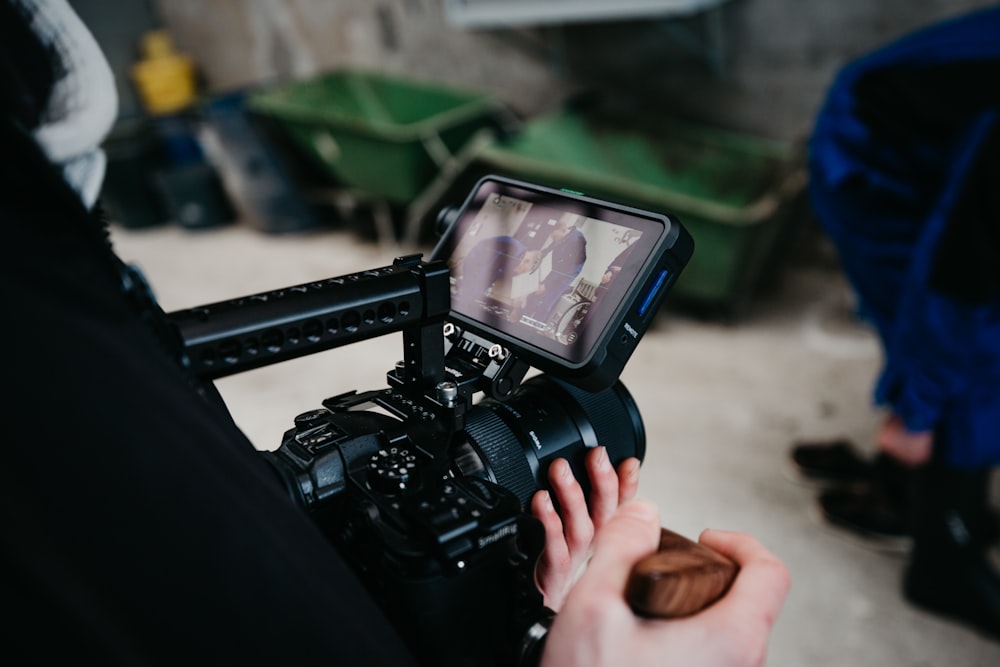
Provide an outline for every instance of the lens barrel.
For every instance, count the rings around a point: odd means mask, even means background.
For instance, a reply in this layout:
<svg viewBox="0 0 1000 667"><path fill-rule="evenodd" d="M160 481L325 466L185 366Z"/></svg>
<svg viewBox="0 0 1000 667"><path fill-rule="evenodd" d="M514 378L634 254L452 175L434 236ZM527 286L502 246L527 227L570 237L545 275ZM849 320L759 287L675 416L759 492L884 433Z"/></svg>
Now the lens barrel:
<svg viewBox="0 0 1000 667"><path fill-rule="evenodd" d="M467 455L459 466L465 474L473 474L472 467L479 468L482 474L517 495L523 508L527 508L534 492L548 486L546 475L549 464L556 458L566 458L586 493L589 487L584 461L587 450L600 446L606 447L612 465L633 456L643 460L645 453L645 431L638 407L620 380L607 390L591 393L544 374L533 377L522 384L513 397L503 402L490 399L483 400L468 413L466 424L467 443L476 455L478 465L469 467Z"/></svg>

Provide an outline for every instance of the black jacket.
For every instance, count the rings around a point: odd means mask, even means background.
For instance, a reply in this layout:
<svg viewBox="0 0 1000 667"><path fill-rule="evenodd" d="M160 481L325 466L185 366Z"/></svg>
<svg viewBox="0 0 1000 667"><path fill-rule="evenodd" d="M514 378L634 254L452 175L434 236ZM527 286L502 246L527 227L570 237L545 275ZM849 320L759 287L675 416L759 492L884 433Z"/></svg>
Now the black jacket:
<svg viewBox="0 0 1000 667"><path fill-rule="evenodd" d="M149 316L122 291L119 266L101 225L83 207L29 138L5 120L0 137L0 313L0 364L4 385L0 471L0 601L5 615L0 653L8 664L53 663L57 655L68 656L72 664L121 664L404 665L412 662L372 599L303 512L290 502L267 466L220 405L203 397L144 318Z"/></svg>

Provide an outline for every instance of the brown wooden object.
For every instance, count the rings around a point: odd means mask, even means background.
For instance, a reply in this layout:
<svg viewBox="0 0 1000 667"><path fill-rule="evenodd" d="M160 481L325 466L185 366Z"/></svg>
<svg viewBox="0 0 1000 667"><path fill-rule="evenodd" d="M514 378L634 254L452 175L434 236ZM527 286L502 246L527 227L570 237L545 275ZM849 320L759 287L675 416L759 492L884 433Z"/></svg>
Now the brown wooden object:
<svg viewBox="0 0 1000 667"><path fill-rule="evenodd" d="M738 565L728 558L696 542L664 528L661 532L659 551L642 559L634 566L626 587L626 599L638 615L662 618L676 618L691 615L709 606L725 594L739 570Z"/></svg>

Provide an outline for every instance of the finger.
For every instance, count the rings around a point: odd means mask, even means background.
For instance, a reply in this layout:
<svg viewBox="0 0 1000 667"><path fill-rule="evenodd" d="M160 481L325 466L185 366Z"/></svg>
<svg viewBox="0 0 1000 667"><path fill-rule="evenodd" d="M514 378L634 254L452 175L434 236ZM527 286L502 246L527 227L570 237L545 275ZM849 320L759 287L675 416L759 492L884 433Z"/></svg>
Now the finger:
<svg viewBox="0 0 1000 667"><path fill-rule="evenodd" d="M542 556L555 564L564 560L568 561L568 553L563 534L563 524L551 501L551 497L547 491L539 491L533 497L531 502L532 512L535 517L539 519L543 527L545 539L545 548Z"/></svg>
<svg viewBox="0 0 1000 667"><path fill-rule="evenodd" d="M729 591L715 606L720 613L735 614L746 619L763 619L770 628L774 622L790 589L790 579L787 569L781 561L751 536L729 531L705 530L698 540L706 546L732 559L740 565L740 570Z"/></svg>
<svg viewBox="0 0 1000 667"><path fill-rule="evenodd" d="M635 497L638 489L640 466L639 458L631 457L621 462L618 467L619 493L619 505Z"/></svg>
<svg viewBox="0 0 1000 667"><path fill-rule="evenodd" d="M564 539L562 522L551 501L551 497L547 491L538 491L531 500L532 513L542 523L545 541L545 545L536 565L536 578L540 589L546 593L551 588L560 586L561 582L552 580L553 575L564 571L568 572L571 564L569 551Z"/></svg>
<svg viewBox="0 0 1000 667"><path fill-rule="evenodd" d="M659 541L660 526L658 513L654 505L644 501L633 500L623 505L598 534L590 563L573 592L579 591L580 596L590 595L607 596L624 602L624 591L628 577L634 564L641 558L655 552Z"/></svg>
<svg viewBox="0 0 1000 667"><path fill-rule="evenodd" d="M596 447L588 452L585 461L587 471L591 486L590 501L590 514L596 531L614 515L619 505L619 479L609 460L606 447Z"/></svg>
<svg viewBox="0 0 1000 667"><path fill-rule="evenodd" d="M560 507L564 536L571 552L589 551L594 532L593 524L582 489L576 479L568 462L563 459L556 459L550 466L548 474L550 484Z"/></svg>

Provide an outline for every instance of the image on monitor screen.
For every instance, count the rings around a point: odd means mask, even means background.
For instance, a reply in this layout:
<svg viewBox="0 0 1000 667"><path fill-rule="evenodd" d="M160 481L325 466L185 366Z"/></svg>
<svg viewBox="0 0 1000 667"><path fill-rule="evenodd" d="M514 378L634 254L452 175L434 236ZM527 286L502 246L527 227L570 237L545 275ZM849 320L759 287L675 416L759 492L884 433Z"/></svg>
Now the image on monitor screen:
<svg viewBox="0 0 1000 667"><path fill-rule="evenodd" d="M627 215L584 202L572 201L549 194L486 182L480 187L451 233L448 261L451 272L453 311L513 338L541 348L574 364L586 358L602 335L664 230L664 224L656 219Z"/></svg>

